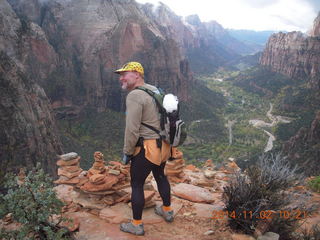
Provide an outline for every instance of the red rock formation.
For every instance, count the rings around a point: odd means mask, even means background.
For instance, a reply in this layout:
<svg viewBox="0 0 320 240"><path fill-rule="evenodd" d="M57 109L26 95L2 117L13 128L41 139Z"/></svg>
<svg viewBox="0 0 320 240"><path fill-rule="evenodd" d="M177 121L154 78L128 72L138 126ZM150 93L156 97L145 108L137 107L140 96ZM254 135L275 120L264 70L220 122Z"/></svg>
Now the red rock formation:
<svg viewBox="0 0 320 240"><path fill-rule="evenodd" d="M123 106L120 87L113 71L126 62L133 60L140 61L145 67L146 81L159 86L178 95L182 101L188 98L188 84L192 79L188 63L181 54L176 42L164 34L157 24L144 13L136 2L131 0L121 1L104 1L94 0L89 2L85 0L74 1L47 1L33 0L24 8L26 2L19 0L8 0L18 14L33 22L34 25L40 25L55 52L49 56L41 58L41 51L46 48L36 41L30 44L37 49L34 53L41 63L45 59L50 59L56 54L59 58L56 69L50 73L45 82L41 82L49 97L56 103L72 102L68 107L91 105L102 111L109 107L118 110Z"/></svg>
<svg viewBox="0 0 320 240"><path fill-rule="evenodd" d="M286 75L293 78L299 78L307 80L314 88L320 89L320 39L317 37L308 37L299 32L291 32L289 33L280 33L274 34L270 37L265 49L260 59L260 64L269 67L273 71ZM315 21L314 29L319 28L319 21ZM314 33L318 31L314 30Z"/></svg>

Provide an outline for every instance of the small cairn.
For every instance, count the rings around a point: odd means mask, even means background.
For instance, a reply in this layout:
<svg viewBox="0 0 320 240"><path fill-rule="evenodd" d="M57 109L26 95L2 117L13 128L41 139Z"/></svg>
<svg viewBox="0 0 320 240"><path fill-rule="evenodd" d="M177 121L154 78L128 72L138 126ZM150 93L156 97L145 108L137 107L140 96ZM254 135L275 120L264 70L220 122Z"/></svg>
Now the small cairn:
<svg viewBox="0 0 320 240"><path fill-rule="evenodd" d="M58 173L59 179L55 181L54 182L54 183L59 184L65 184L74 185L78 184L80 180L78 176L79 176L82 171L80 167L80 157L77 153L73 152L62 155L58 156L61 158L57 161L58 169Z"/></svg>
<svg viewBox="0 0 320 240"><path fill-rule="evenodd" d="M188 181L184 172L183 171L185 166L185 162L183 158L183 153L176 148L173 147L172 150L172 156L173 160L169 161L167 161L165 169L165 173L171 182L180 183Z"/></svg>
<svg viewBox="0 0 320 240"><path fill-rule="evenodd" d="M88 169L87 176L88 181L80 187L81 191L89 195L90 198L96 202L102 203L108 205L112 205L119 202L128 202L130 199L130 193L121 190L130 186L129 177L129 167L125 166L118 162L112 161L110 162L110 166L107 166L106 167L102 152L95 152L94 155L95 162L93 164L92 168Z"/></svg>
<svg viewBox="0 0 320 240"><path fill-rule="evenodd" d="M94 162L92 167L88 170L87 177L90 180L79 188L86 193L88 193L96 195L105 195L110 194L115 192L111 190L110 190L112 186L118 182L119 181L117 177L113 175L108 175L107 170L103 156L104 155L100 152L95 152L94 154L94 158L95 162Z"/></svg>

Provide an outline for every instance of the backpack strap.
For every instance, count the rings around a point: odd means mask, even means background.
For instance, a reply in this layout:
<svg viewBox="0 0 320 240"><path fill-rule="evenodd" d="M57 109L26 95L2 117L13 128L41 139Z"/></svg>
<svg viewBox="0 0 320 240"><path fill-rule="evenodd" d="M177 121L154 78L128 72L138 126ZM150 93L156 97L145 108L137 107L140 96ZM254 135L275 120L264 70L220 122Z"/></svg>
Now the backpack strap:
<svg viewBox="0 0 320 240"><path fill-rule="evenodd" d="M134 89L136 89L141 90L149 94L155 101L158 108L159 113L161 114L160 123L160 127L163 131L165 129L164 124L165 126L166 118L166 112L162 105L155 96L156 93L149 89L139 86ZM151 129L151 128L147 126L145 125L147 127ZM145 124L143 123L142 123L143 125ZM159 135L161 134L159 133L158 133Z"/></svg>
<svg viewBox="0 0 320 240"><path fill-rule="evenodd" d="M158 130L152 126L142 122L141 124L157 133L159 135L159 139L156 139L157 145L161 150L162 144L162 137L159 130Z"/></svg>

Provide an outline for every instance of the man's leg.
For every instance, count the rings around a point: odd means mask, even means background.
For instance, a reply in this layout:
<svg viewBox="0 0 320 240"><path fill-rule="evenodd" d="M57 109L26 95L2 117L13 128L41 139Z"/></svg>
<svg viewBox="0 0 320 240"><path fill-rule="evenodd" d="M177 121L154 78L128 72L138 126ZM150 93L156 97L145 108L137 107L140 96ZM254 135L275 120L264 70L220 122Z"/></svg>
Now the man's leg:
<svg viewBox="0 0 320 240"><path fill-rule="evenodd" d="M174 219L174 214L172 209L170 205L171 205L170 185L167 178L164 173L165 163L165 162L160 165L161 166L156 166L156 167L152 169L153 174L155 179L157 183L158 189L159 192L163 202L163 206L156 206L155 211L155 213L161 216L168 222L172 222Z"/></svg>
<svg viewBox="0 0 320 240"><path fill-rule="evenodd" d="M144 206L145 202L144 193L144 184L146 179L150 173L152 168L152 163L148 161L145 157L144 149L142 147L142 149L138 155L131 160L131 166L130 170L131 178L131 184L132 190L131 201L133 213L133 219L136 220L141 220L142 218L142 213Z"/></svg>
<svg viewBox="0 0 320 240"><path fill-rule="evenodd" d="M143 185L144 187L145 180L151 171L151 166L149 161L145 159L144 149L142 149L139 154L132 159L131 162L130 175L131 173L131 187L132 189L131 200L133 216L133 220L131 222L125 223L120 224L120 230L126 232L131 233L137 235L144 235L144 228L142 222L142 212L144 207L145 201L144 194L144 190Z"/></svg>
<svg viewBox="0 0 320 240"><path fill-rule="evenodd" d="M166 176L164 173L164 170L166 162L165 162L158 166L154 167L152 170L153 175L156 181L159 193L163 201L163 205L166 206L170 206L171 204L171 198L170 189L170 185Z"/></svg>

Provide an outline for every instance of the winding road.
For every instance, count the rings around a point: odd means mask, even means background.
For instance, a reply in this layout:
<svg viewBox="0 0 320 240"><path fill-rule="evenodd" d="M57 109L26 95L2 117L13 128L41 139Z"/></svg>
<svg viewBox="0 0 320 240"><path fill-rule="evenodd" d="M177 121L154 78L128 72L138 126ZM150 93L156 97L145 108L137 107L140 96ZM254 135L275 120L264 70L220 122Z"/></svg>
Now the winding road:
<svg viewBox="0 0 320 240"><path fill-rule="evenodd" d="M265 146L264 152L268 152L268 151L272 150L273 146L273 141L277 140L276 139L274 135L262 128L265 127L272 127L278 124L279 123L290 123L291 121L292 120L286 117L272 115L273 105L274 104L270 103L270 108L266 114L266 115L271 121L271 123L268 123L262 120L256 119L249 120L249 124L253 125L253 127L255 127L264 131L269 137L266 147Z"/></svg>

